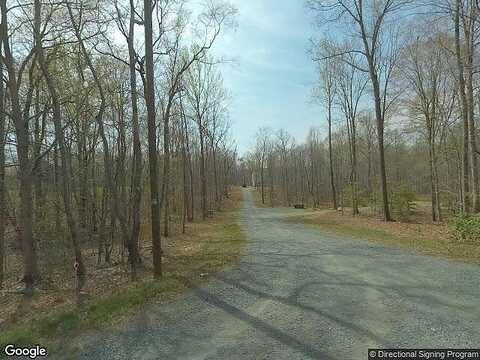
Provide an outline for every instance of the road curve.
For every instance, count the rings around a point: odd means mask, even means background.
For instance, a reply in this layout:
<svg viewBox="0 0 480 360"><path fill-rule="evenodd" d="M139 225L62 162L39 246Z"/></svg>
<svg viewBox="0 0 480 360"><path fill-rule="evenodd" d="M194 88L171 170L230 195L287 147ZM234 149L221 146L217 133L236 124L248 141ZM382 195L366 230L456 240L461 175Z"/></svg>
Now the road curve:
<svg viewBox="0 0 480 360"><path fill-rule="evenodd" d="M298 224L291 224L284 221L285 216L302 210L256 208L253 204L251 190L244 190L244 201L240 221L248 236L248 250L238 266L231 270L217 275L206 287L193 289L174 302L147 307L122 328L92 334L83 339L80 359L87 359L292 359L353 360L366 359L368 347L474 348L480 346L480 267L385 247L365 241L337 236Z"/></svg>

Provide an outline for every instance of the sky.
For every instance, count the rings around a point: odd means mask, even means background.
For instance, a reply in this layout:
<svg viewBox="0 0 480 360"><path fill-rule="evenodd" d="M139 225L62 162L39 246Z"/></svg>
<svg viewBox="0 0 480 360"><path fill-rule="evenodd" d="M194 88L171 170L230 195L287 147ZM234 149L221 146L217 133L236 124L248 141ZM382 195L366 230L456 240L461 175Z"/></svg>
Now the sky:
<svg viewBox="0 0 480 360"><path fill-rule="evenodd" d="M314 34L314 27L302 0L232 0L238 10L236 30L226 30L218 40L213 50L216 56L234 60L221 65L225 86L232 95L231 103L229 108L232 125L232 133L238 147L239 154L243 155L254 146L256 131L261 127L269 127L275 130L284 129L294 136L297 142L304 142L310 126L321 126L323 121L321 107L312 103L311 92L317 77L315 66L308 53L309 40Z"/></svg>

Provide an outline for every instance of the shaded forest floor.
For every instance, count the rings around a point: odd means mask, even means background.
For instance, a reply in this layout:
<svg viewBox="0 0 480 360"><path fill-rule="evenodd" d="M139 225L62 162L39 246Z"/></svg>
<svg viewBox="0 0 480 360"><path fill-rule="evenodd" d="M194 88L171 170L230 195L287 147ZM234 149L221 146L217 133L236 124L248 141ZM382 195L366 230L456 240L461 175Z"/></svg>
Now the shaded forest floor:
<svg viewBox="0 0 480 360"><path fill-rule="evenodd" d="M450 234L448 220L441 223L433 223L430 219L430 203L422 200L416 202L416 208L411 216L406 220L397 216L394 222L384 222L376 216L370 208L360 208L360 216L351 216L351 208L345 208L343 213L326 207L318 209L299 210L299 214L291 216L288 221L295 223L300 223L320 228L325 231L349 236L353 238L368 240L390 246L405 248L424 254L444 257L467 262L480 264L480 248L477 244L459 242ZM262 205L258 190L255 194L255 204L262 207L268 207L268 205Z"/></svg>
<svg viewBox="0 0 480 360"><path fill-rule="evenodd" d="M27 298L15 291L0 291L0 345L10 343L31 345L37 343L55 343L56 339L75 335L86 329L105 327L126 318L141 306L152 301L160 301L172 299L186 289L186 282L197 284L208 279L209 275L237 262L245 246L245 237L236 221L237 211L242 198L239 189L233 191L232 196L224 202L223 209L204 222L199 221L187 224L186 234L176 232L167 239L163 239L165 255L163 260L164 277L158 281L153 280L151 248L147 231L142 231L141 253L144 264L138 273L139 281L131 283L127 265L122 263L109 266L97 267L95 261L95 256L85 256L88 274L84 290L87 298L81 306L77 306L71 276L67 273L56 273L55 285L45 289L40 288L32 298Z"/></svg>

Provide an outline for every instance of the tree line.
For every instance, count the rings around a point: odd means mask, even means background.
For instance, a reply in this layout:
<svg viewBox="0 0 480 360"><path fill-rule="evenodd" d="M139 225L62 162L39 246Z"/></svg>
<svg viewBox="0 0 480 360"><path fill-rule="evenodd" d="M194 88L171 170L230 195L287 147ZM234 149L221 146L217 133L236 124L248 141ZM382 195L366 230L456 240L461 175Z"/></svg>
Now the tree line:
<svg viewBox="0 0 480 360"><path fill-rule="evenodd" d="M306 6L322 34L313 40L310 53L319 73L312 96L323 108L318 127L311 129L305 142L298 144L285 130L259 129L255 146L248 158L249 167L260 187L262 203L291 205L300 202L318 206L324 202L336 209L345 205L351 208L353 215L359 214L361 206L368 206L387 222L402 214L416 195L430 194L432 221L441 221L446 214L473 214L479 212L478 156L476 125L480 108L478 85L478 61L479 7L477 2L469 0L445 0L432 2L415 0L349 1L309 0Z"/></svg>
<svg viewBox="0 0 480 360"><path fill-rule="evenodd" d="M173 223L185 233L185 223L207 218L212 211L220 209L235 171L236 153L231 139L228 112L230 96L223 83L218 61L211 53L211 49L223 30L233 26L236 10L226 1L208 1L200 8L184 0L118 0L14 1L0 0L0 262L0 289L5 279L6 259L19 257L23 259L22 281L28 294L51 272L74 266L78 292L84 285L88 273L84 254L94 252L98 264L127 260L133 280L141 263L140 236L151 236L154 277L162 276L162 236L169 237Z"/></svg>

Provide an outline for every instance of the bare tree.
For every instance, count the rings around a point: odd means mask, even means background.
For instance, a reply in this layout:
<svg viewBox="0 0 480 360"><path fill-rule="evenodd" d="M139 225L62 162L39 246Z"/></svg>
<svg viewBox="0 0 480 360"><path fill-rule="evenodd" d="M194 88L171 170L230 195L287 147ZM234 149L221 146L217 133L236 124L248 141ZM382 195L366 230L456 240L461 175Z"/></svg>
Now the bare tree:
<svg viewBox="0 0 480 360"><path fill-rule="evenodd" d="M262 204L265 204L265 170L267 166L267 158L269 150L271 133L268 128L262 128L258 130L256 137L256 150L255 152L259 166L260 170L261 194Z"/></svg>
<svg viewBox="0 0 480 360"><path fill-rule="evenodd" d="M357 154L357 115L359 111L359 104L364 92L368 80L364 75L366 74L357 70L357 67L348 65L347 63L356 64L355 54L349 53L344 55L349 58L336 68L336 72L338 91L337 97L340 109L344 116L346 121L346 125L349 148L349 153L351 166L350 179L350 184L352 196L352 207L353 215L359 215L358 200L358 183Z"/></svg>
<svg viewBox="0 0 480 360"><path fill-rule="evenodd" d="M420 114L423 118L423 126L429 150L429 162L431 189L432 221L441 221L441 208L438 169L438 159L437 150L440 139L446 125L445 122L449 117L444 115L450 111L455 101L455 92L451 93L455 88L450 78L448 68L449 64L448 57L442 47L442 35L436 34L422 39L417 39L404 50L405 61L402 67L410 85L414 92L414 97L407 103L413 114Z"/></svg>
<svg viewBox="0 0 480 360"><path fill-rule="evenodd" d="M122 14L117 0L114 3L116 11L116 20L117 26L126 40L128 49L128 59L130 90L130 97L132 113L133 156L132 162L133 166L132 173L132 210L131 214L132 222L131 233L127 245L129 250L130 262L132 269L132 275L135 280L136 277L136 266L139 261L138 246L140 231L140 216L142 193L142 182L143 162L140 135L138 100L137 71L136 65L138 60L138 55L135 48L135 24L143 23L136 9L134 0L129 0L129 12L128 29L122 18Z"/></svg>
<svg viewBox="0 0 480 360"><path fill-rule="evenodd" d="M5 96L3 76L3 61L0 55L0 289L3 289L4 275L5 242L4 234L5 236L6 213L5 178L5 151L6 129L5 100ZM2 47L3 37L0 37L0 50Z"/></svg>
<svg viewBox="0 0 480 360"><path fill-rule="evenodd" d="M153 5L151 0L144 0L145 64L145 98L147 110L148 146L148 152L150 176L150 200L151 216L152 248L153 249L154 277L159 279L162 275L162 253L160 229L160 212L159 191L158 186L159 182L158 173L157 148L156 125L156 121L154 73L153 42L153 28L152 21Z"/></svg>
<svg viewBox="0 0 480 360"><path fill-rule="evenodd" d="M327 110L328 136L329 162L329 167L330 183L332 195L332 201L334 210L338 208L337 199L337 192L335 184L334 162L333 158L332 139L332 110L334 103L335 96L337 92L337 88L335 80L335 71L336 63L335 59L326 59L323 61L318 63L318 69L320 76L319 92L322 100L325 102ZM323 42L321 46L328 51L333 45L328 42Z"/></svg>
<svg viewBox="0 0 480 360"><path fill-rule="evenodd" d="M21 83L26 66L31 60L34 54L34 49L32 46L22 61L15 59L10 44L12 40L9 36L9 20L8 15L9 11L6 0L0 0L1 26L0 36L4 51L3 60L7 73L8 78L7 85L11 109L11 117L14 124L17 143L17 152L19 169L18 174L20 196L19 229L21 233L21 239L24 261L24 273L23 280L25 283L26 293L31 293L35 282L38 278L37 258L33 233L33 211L32 182L33 184L32 167L33 163L30 154L30 140L28 130L29 115L23 116L20 100ZM24 110L29 108L28 103Z"/></svg>
<svg viewBox="0 0 480 360"><path fill-rule="evenodd" d="M79 295L84 283L86 272L81 250L78 237L78 233L77 222L74 216L71 201L71 190L70 177L68 173L69 166L67 153L64 140L65 135L63 129L61 111L59 97L57 93L57 88L51 75L44 55L44 51L42 41L43 36L42 31L42 21L41 17L42 11L42 5L40 0L35 0L34 3L35 12L34 19L36 55L52 101L53 118L55 129L55 136L60 154L61 166L60 176L62 185L62 195L65 212L75 255L75 264L77 280L77 290Z"/></svg>
<svg viewBox="0 0 480 360"><path fill-rule="evenodd" d="M393 0L371 1L355 0L347 2L336 0L311 0L307 2L313 11L320 16L326 15L328 22L342 19L346 21L347 27L354 37L358 39L358 43L352 44L351 48L338 53L321 56L316 60L332 58L341 56L347 53L359 54L365 61L364 65L347 63L361 71L369 74L373 95L377 125L377 133L379 157L380 176L382 193L383 215L385 221L391 221L391 216L389 206L385 160L384 139L385 118L390 104L388 93L393 70L397 59L398 33L391 21L392 17L396 14L406 10L406 6L410 4L412 0Z"/></svg>

